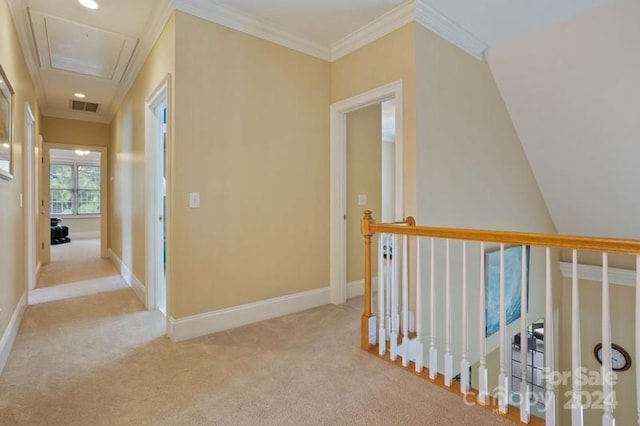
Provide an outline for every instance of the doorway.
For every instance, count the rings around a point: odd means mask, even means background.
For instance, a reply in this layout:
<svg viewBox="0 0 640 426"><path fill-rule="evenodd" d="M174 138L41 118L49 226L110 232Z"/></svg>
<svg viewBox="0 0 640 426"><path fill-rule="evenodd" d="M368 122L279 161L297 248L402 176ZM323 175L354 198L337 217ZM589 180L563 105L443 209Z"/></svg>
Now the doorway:
<svg viewBox="0 0 640 426"><path fill-rule="evenodd" d="M36 149L35 118L30 105L27 103L25 107L26 127L26 153L25 157L26 165L26 214L26 231L27 269L26 273L28 290L33 290L36 286L37 274L39 267L36 248L38 241L36 229L37 229L38 213L38 173Z"/></svg>
<svg viewBox="0 0 640 426"><path fill-rule="evenodd" d="M145 148L147 169L147 203L149 207L147 211L147 309L153 310L158 309L167 319L169 314L168 268L170 256L168 248L169 236L169 224L170 178L169 174L170 168L169 146L170 100L170 80L168 75L157 89L147 98L145 119L146 123L146 144Z"/></svg>
<svg viewBox="0 0 640 426"><path fill-rule="evenodd" d="M404 157L403 142L403 106L402 81L397 81L331 105L330 111L331 143L331 184L330 263L330 295L331 303L338 304L346 302L348 296L347 275L347 221L349 212L347 210L347 114L393 99L395 100L395 128L394 171L394 220L402 220L404 213L403 177L404 173L403 161ZM356 212L350 214L362 214Z"/></svg>
<svg viewBox="0 0 640 426"><path fill-rule="evenodd" d="M52 248L57 241L52 244L51 231L52 219L61 219L60 225L68 227L68 234L54 232L53 237L76 239L94 238L98 245L96 258L108 259L107 236L107 193L106 189L107 163L107 148L84 145L78 145L59 143L43 143L43 154L41 206L42 234L41 243L41 259L44 266L52 261Z"/></svg>
<svg viewBox="0 0 640 426"><path fill-rule="evenodd" d="M360 223L364 210L371 210L378 222L394 222L395 216L395 100L394 98L347 113L347 120L347 229L347 299L364 294L364 258L362 252L363 239L361 234ZM371 269L377 272L377 257L373 256ZM377 236L374 236L373 246L376 246Z"/></svg>

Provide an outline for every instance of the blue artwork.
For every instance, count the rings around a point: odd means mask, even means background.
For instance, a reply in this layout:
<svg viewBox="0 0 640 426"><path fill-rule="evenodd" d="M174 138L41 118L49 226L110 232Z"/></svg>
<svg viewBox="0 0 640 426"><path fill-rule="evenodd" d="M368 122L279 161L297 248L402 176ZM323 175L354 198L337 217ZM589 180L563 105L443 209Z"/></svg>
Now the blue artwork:
<svg viewBox="0 0 640 426"><path fill-rule="evenodd" d="M507 325L520 318L521 314L521 301L522 246L515 246L504 249L505 289L506 321ZM485 274L486 274L485 281L486 285L485 300L486 338L499 331L500 323L500 250L486 253ZM530 247L527 246L526 261L526 265L527 295L529 288L529 269Z"/></svg>

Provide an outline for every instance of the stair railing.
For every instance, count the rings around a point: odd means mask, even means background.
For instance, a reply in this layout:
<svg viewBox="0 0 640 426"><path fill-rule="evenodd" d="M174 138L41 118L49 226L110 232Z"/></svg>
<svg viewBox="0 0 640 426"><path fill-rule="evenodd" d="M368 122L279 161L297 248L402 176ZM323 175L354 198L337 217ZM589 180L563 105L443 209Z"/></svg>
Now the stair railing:
<svg viewBox="0 0 640 426"><path fill-rule="evenodd" d="M470 395L474 395L478 404L486 406L496 404L499 414L507 414L511 396L506 372L507 332L505 253L507 246L520 246L520 307L527 307L529 295L529 270L528 255L530 247L544 248L544 349L545 357L544 409L545 425L556 425L556 384L552 379L554 372L554 311L552 269L560 267L552 255L551 249L572 249L572 263L571 332L572 336L571 407L572 425L583 425L582 366L580 344L580 304L577 265L577 251L589 251L602 253L602 425L614 425L615 398L612 365L608 253L618 253L636 256L635 324L636 352L640 357L640 240L584 237L578 236L416 226L414 218L408 217L404 222L376 224L368 209L361 223L365 246L364 310L361 322L361 348L396 361L399 356L404 367L414 364L414 371L451 388L454 381L459 381L459 390L467 402ZM499 245L499 357L498 392L489 393L486 342L486 248L488 244ZM461 322L460 368L453 368L452 315L451 241L461 241ZM520 309L520 342L521 382L519 400L519 419L523 424L533 422L529 404L531 394L527 374L527 356L530 331L528 326L527 309ZM469 343L468 288L478 285L478 359L471 361ZM438 350L436 294L443 288L445 293L444 374L438 369ZM378 313L374 316L372 280L372 236L380 234L378 242ZM437 282L434 272L436 268L434 243L438 240L445 240L444 283ZM470 389L469 364L478 361L478 390ZM467 269L479 261L478 283L469 283ZM480 243L479 258L473 259L467 256L468 242ZM409 240L415 238L413 270L409 270L410 257ZM640 380L636 380L636 403L639 408L637 418L640 425ZM429 324L428 349L424 345L423 325ZM428 256L424 256L423 239L429 239ZM640 362L635 362L635 376L640 378ZM423 294L428 294L429 306L426 310L423 301ZM428 274L423 274L422 262L429 265ZM415 319L413 329L410 324L412 313ZM425 354L428 359L425 372ZM408 285L413 278L414 286ZM415 310L411 312L411 301Z"/></svg>

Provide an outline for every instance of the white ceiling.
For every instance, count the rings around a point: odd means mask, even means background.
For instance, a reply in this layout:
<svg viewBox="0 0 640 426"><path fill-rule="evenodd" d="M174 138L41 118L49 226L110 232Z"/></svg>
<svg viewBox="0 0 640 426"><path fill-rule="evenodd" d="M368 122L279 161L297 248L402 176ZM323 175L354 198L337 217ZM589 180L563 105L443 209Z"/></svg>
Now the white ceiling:
<svg viewBox="0 0 640 426"><path fill-rule="evenodd" d="M640 3L636 0L620 0L574 19L504 43L488 50L487 58L556 226L560 233L640 238L640 199L638 195L640 146L640 50L637 45L640 40Z"/></svg>
<svg viewBox="0 0 640 426"><path fill-rule="evenodd" d="M78 4L77 0L8 0L30 71L34 81L42 115L91 121L110 122L119 103L129 89L172 9L172 0L98 0L100 7L96 10L89 10ZM97 113L71 111L70 104L76 91L86 94L84 101L101 104Z"/></svg>
<svg viewBox="0 0 640 426"><path fill-rule="evenodd" d="M403 3L404 0L262 0L219 0L215 2L230 9L234 9L272 25L285 32L319 45L329 48L338 41Z"/></svg>

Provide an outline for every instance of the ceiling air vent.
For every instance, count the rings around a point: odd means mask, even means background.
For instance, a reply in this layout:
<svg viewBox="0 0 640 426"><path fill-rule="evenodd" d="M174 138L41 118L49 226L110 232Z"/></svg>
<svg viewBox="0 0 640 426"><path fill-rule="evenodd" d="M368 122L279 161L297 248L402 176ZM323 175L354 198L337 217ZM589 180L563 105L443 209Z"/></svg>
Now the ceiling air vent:
<svg viewBox="0 0 640 426"><path fill-rule="evenodd" d="M97 113L100 105L96 103L80 101L75 100L71 100L71 109L73 110L80 111L84 111L88 112Z"/></svg>

